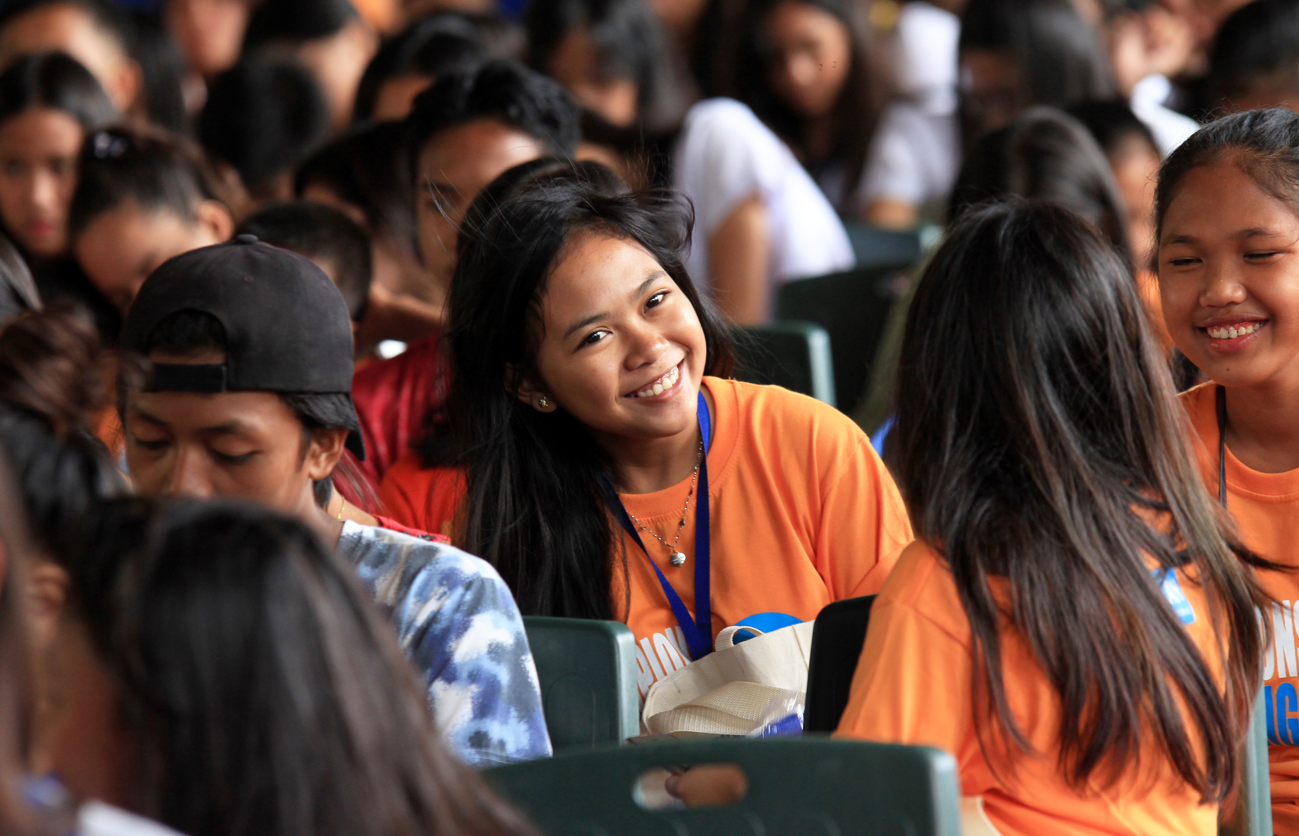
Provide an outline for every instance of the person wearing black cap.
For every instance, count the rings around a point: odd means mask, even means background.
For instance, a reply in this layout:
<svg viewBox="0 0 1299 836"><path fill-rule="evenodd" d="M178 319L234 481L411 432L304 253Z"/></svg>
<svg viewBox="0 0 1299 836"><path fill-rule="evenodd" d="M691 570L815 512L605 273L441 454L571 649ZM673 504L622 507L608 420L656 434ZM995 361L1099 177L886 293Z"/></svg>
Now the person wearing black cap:
<svg viewBox="0 0 1299 836"><path fill-rule="evenodd" d="M309 259L240 234L234 241L188 252L164 263L146 280L128 314L121 334L123 410L127 465L138 490L146 495L223 496L249 499L306 520L354 566L361 580L389 614L410 656L423 673L434 714L449 746L471 765L487 766L550 755L550 746L542 712L538 682L517 605L497 573L486 562L451 547L352 520L326 510L333 494L331 478L346 449L361 460L366 454L350 392L353 371L351 321L337 286Z"/></svg>

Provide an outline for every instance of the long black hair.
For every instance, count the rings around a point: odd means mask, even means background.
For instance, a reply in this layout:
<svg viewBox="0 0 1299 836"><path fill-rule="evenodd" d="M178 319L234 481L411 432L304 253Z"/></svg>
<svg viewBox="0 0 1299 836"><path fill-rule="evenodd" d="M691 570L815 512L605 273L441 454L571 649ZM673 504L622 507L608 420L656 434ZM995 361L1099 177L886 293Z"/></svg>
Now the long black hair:
<svg viewBox="0 0 1299 836"><path fill-rule="evenodd" d="M502 384L510 367L525 375L533 372L537 308L554 261L574 233L592 228L625 237L646 248L683 292L698 314L706 340L706 373L725 376L735 363L729 333L689 279L683 262L693 218L687 204L672 193L615 193L577 168L531 179L504 201L484 191L470 207L460 239L458 264L452 282L448 338L454 377L445 413L455 455L439 463L464 467L468 493L455 525L458 544L493 563L512 590L524 614L608 619L617 617L611 595L615 566L626 572L625 558L615 556L616 538L604 496L613 484L612 464L581 423L562 411L544 416L524 404Z"/></svg>
<svg viewBox="0 0 1299 836"><path fill-rule="evenodd" d="M847 28L851 47L851 66L833 111L836 143L827 159L811 159L806 156L807 119L777 97L770 87L768 20L776 6L789 0L753 0L746 4L741 23L741 37L737 68L735 96L750 106L758 117L796 150L803 152L805 164L814 171L832 162L843 166L843 194L829 196L840 211L847 211L860 181L886 96L884 76L871 41L871 31L861 4L850 0L795 0L800 3L829 14Z"/></svg>
<svg viewBox="0 0 1299 836"><path fill-rule="evenodd" d="M301 522L252 505L219 502L159 504L132 498L105 505L90 538L70 562L69 613L86 627L96 654L115 682L122 716L137 758L141 812L191 836L314 836L322 833L499 836L532 832L480 779L440 744L423 692L390 630L356 581L352 571Z"/></svg>
<svg viewBox="0 0 1299 836"><path fill-rule="evenodd" d="M917 536L939 551L950 568L973 635L974 722L988 756L1032 750L1010 703L1003 675L1004 624L1021 637L1062 701L1058 768L1073 787L1112 782L1135 767L1140 750L1150 744L1206 802L1221 802L1240 776L1239 750L1259 684L1264 644L1256 613L1268 600L1246 564L1271 566L1244 548L1229 521L1205 490L1184 439L1192 435L1171 387L1128 268L1094 228L1060 207L1011 202L971 212L953 227L916 288L902 347L895 447L898 479ZM1221 684L1159 589L1151 564L1161 573L1180 568L1204 586L1225 675ZM1008 580L1008 601L993 595L993 577Z"/></svg>
<svg viewBox="0 0 1299 836"><path fill-rule="evenodd" d="M95 77L76 60L59 51L25 56L18 59L0 74L0 124L32 108L48 108L70 115L87 132L108 125L117 118L117 111Z"/></svg>

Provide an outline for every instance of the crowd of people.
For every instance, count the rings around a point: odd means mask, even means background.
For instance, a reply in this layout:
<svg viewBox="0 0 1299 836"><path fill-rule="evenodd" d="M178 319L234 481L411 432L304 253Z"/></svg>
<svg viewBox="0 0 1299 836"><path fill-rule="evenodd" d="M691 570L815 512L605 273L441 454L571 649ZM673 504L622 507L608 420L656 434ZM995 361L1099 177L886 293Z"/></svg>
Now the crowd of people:
<svg viewBox="0 0 1299 836"><path fill-rule="evenodd" d="M533 834L532 826L493 793L481 770L553 755L523 616L616 620L634 634L640 694L709 653L723 628L808 622L833 601L878 595L838 737L935 746L955 754L961 786L1002 834L1213 834L1241 793L1242 745L1262 689L1275 833L1299 834L1299 93L1299 3L1294 0L229 0L3 0L0 4L0 832L7 834ZM932 244L890 287L894 300L863 393L836 408L782 388L737 380L736 327L772 323L783 284L853 270L872 231L903 231ZM704 771L668 782L683 804Z"/></svg>

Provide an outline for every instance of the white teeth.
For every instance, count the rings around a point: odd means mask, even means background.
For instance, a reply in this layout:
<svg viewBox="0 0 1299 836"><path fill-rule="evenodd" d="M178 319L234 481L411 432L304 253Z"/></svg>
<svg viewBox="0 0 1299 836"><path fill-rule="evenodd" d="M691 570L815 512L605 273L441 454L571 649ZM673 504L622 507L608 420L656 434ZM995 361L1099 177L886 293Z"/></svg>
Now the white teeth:
<svg viewBox="0 0 1299 836"><path fill-rule="evenodd" d="M679 366L673 368L667 373L648 387L635 393L634 397L640 398L653 397L675 386L679 379L680 370Z"/></svg>
<svg viewBox="0 0 1299 836"><path fill-rule="evenodd" d="M1262 322L1255 322L1243 325L1226 327L1213 327L1206 329L1209 336L1214 339L1233 339L1251 334L1257 331L1262 326Z"/></svg>

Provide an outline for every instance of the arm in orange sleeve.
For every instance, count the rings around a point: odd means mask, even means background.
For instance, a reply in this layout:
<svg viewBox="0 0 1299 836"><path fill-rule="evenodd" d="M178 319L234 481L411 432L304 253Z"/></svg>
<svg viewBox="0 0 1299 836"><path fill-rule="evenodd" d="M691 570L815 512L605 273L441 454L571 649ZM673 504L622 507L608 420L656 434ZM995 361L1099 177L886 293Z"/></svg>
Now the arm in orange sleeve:
<svg viewBox="0 0 1299 836"><path fill-rule="evenodd" d="M914 539L906 509L894 480L864 434L854 426L856 442L845 457L824 494L816 551L818 571L825 580L836 600L878 593L901 552Z"/></svg>
<svg viewBox="0 0 1299 836"><path fill-rule="evenodd" d="M848 703L835 735L879 742L934 746L956 755L963 779L967 774L965 758L978 755L978 746L968 746L973 734L970 686L972 661L968 647L912 606L885 599L874 608L859 664L855 672Z"/></svg>

